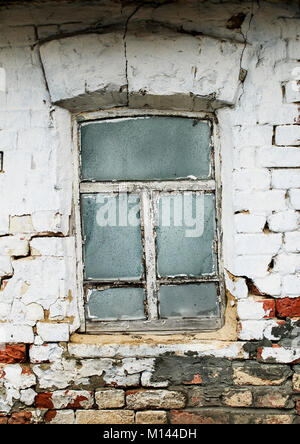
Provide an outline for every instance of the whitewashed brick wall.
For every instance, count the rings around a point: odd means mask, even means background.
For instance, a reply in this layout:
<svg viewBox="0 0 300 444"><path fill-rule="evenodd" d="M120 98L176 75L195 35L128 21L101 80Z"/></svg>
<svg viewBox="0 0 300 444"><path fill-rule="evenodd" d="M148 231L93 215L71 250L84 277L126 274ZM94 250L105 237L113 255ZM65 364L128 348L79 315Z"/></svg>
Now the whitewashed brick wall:
<svg viewBox="0 0 300 444"><path fill-rule="evenodd" d="M72 189L73 185L71 113L114 107L144 107L215 112L218 120L222 163L224 254L227 288L237 309L235 338L222 336L217 349L211 346L213 356L240 357L244 341L279 341L273 330L291 317L294 323L300 316L300 126L299 113L300 91L300 65L299 18L296 2L237 2L233 1L195 2L191 1L175 5L163 4L155 9L152 5L121 7L109 1L96 5L49 5L42 8L3 8L0 12L0 66L6 73L6 82L0 87L0 149L3 153L3 170L0 174L0 333L2 342L36 344L31 350L31 363L54 359L54 371L36 367L35 374L43 387L48 387L50 379L59 389L78 371L61 360L62 349L53 343L69 342L69 336L79 329L82 306L78 305L75 245L72 216ZM260 356L284 363L296 356L293 348L278 350L268 346ZM29 406L32 395L30 388L36 383L22 376L19 386L14 388ZM246 17L239 28L231 27L230 19L242 10ZM122 351L126 355L142 353L136 344L134 350L129 346ZM6 405L13 405L13 390ZM145 355L159 353L149 347ZM152 368L142 370L149 379ZM86 348L87 357L96 351ZM290 307L287 313L281 301Z"/></svg>

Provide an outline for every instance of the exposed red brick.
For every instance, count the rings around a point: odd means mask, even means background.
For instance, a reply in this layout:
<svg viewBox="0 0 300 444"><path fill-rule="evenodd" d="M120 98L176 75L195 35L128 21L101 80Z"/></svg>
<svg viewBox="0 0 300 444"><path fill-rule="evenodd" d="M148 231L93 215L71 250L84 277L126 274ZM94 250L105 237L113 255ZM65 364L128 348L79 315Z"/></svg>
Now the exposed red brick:
<svg viewBox="0 0 300 444"><path fill-rule="evenodd" d="M87 400L88 399L84 396L81 396L79 395L67 405L67 408L70 409L78 409L82 408L81 403L82 402Z"/></svg>
<svg viewBox="0 0 300 444"><path fill-rule="evenodd" d="M144 392L148 390L144 389L135 389L133 390L127 390L126 392L126 396L133 395L140 392Z"/></svg>
<svg viewBox="0 0 300 444"><path fill-rule="evenodd" d="M277 313L279 317L299 317L300 315L300 297L296 298L289 298L277 299L276 302L276 307Z"/></svg>
<svg viewBox="0 0 300 444"><path fill-rule="evenodd" d="M50 410L47 412L46 413L44 418L46 423L47 422L50 423L56 416L57 412L54 410Z"/></svg>
<svg viewBox="0 0 300 444"><path fill-rule="evenodd" d="M264 317L265 319L274 318L276 314L275 307L275 300L273 299L267 299L262 301L261 301L263 305L264 311L270 314L266 314Z"/></svg>
<svg viewBox="0 0 300 444"><path fill-rule="evenodd" d="M184 382L185 385L193 385L202 384L203 380L201 376L198 374L196 374L191 381Z"/></svg>
<svg viewBox="0 0 300 444"><path fill-rule="evenodd" d="M5 347L1 348L0 349L0 363L8 364L21 363L27 362L26 361L26 346L24 345L6 345Z"/></svg>
<svg viewBox="0 0 300 444"><path fill-rule="evenodd" d="M32 413L30 412L24 412L26 411L22 412L13 413L11 417L9 418L8 423L9 424L31 424L32 422Z"/></svg>
<svg viewBox="0 0 300 444"><path fill-rule="evenodd" d="M1 414L0 415L0 425L3 424L7 424L7 417Z"/></svg>
<svg viewBox="0 0 300 444"><path fill-rule="evenodd" d="M40 393L36 396L35 401L35 406L38 408L53 409L54 407L52 400L52 393Z"/></svg>

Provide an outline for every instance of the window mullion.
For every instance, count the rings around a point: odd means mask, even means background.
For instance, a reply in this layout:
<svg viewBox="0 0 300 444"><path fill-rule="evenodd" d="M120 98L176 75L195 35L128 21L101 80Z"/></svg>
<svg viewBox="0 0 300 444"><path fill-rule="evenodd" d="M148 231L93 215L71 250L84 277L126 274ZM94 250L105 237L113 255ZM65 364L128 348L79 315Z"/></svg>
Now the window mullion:
<svg viewBox="0 0 300 444"><path fill-rule="evenodd" d="M141 194L141 199L142 221L144 232L144 243L146 275L146 286L148 310L148 320L157 320L158 318L157 284L156 275L156 257L155 234L155 221L154 206L155 192L151 191L143 191Z"/></svg>

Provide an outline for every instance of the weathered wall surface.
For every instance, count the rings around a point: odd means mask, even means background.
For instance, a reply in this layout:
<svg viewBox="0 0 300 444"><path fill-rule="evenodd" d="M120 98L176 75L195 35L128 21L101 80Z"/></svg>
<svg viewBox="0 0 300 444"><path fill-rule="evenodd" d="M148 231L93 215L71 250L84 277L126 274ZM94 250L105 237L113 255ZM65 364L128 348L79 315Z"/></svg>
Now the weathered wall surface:
<svg viewBox="0 0 300 444"><path fill-rule="evenodd" d="M300 157L299 82L300 58L298 2L270 1L250 2L192 1L165 2L74 1L27 6L1 6L0 11L0 150L3 154L3 170L0 174L1 193L0 234L0 341L5 344L0 348L0 423L152 423L299 423L300 403L300 237L299 222L300 200ZM223 195L222 215L224 260L228 301L225 326L220 331L193 335L149 336L87 336L81 327L83 309L77 286L72 192L74 177L72 162L72 114L114 107L166 109L215 112L219 124Z"/></svg>

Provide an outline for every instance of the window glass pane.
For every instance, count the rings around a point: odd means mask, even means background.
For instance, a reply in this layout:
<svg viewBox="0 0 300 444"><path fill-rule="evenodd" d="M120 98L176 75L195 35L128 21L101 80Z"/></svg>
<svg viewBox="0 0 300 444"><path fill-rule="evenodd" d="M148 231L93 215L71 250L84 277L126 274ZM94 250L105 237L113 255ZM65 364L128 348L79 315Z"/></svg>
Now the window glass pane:
<svg viewBox="0 0 300 444"><path fill-rule="evenodd" d="M140 217L140 200L138 195L128 195L126 194L112 195L99 194L81 195L84 243L85 278L102 280L111 279L123 279L136 280L140 279L143 273L142 258L143 257Z"/></svg>
<svg viewBox="0 0 300 444"><path fill-rule="evenodd" d="M187 285L165 286L160 286L160 294L159 298L160 302L160 314L161 318L180 317L184 318L203 317L208 317L219 316L219 305L218 300L217 287L215 283L205 283L203 284L191 284Z"/></svg>
<svg viewBox="0 0 300 444"><path fill-rule="evenodd" d="M191 176L206 178L210 176L211 149L210 142L211 131L208 122L179 117L142 117L138 118L107 120L94 123L82 124L81 131L82 170L82 179L103 181L110 180L136 180L169 179Z"/></svg>
<svg viewBox="0 0 300 444"><path fill-rule="evenodd" d="M145 297L143 288L112 288L110 289L100 291L96 290L90 290L88 297L87 309L88 311L88 318L96 320L132 320L145 319L144 308L144 301Z"/></svg>
<svg viewBox="0 0 300 444"><path fill-rule="evenodd" d="M214 250L215 228L215 196L211 193L204 194L186 193L175 195L164 195L159 198L159 223L157 231L158 271L159 276L178 276L182 275L193 276L214 275L216 271L216 255Z"/></svg>

